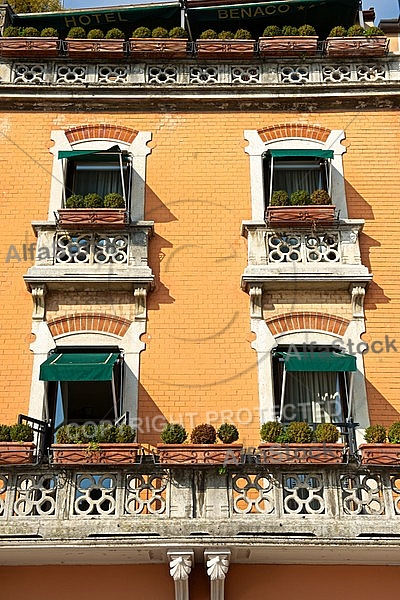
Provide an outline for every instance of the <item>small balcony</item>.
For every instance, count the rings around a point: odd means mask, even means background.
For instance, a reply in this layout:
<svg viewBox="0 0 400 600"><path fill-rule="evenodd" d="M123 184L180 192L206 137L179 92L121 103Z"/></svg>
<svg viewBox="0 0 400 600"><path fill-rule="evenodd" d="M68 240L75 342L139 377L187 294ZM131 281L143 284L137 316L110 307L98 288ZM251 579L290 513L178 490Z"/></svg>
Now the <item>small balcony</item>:
<svg viewBox="0 0 400 600"><path fill-rule="evenodd" d="M317 282L323 284L324 288L345 289L352 283L366 284L372 277L367 268L362 265L359 244L359 235L363 226L363 220L343 220L329 226L322 225L305 227L288 226L280 227L269 226L265 222L245 221L242 226L242 235L248 239L248 264L242 277L242 286L245 290L249 284L262 282L269 289L280 286L284 283L286 288L291 285L299 286L303 282Z"/></svg>
<svg viewBox="0 0 400 600"><path fill-rule="evenodd" d="M115 289L129 289L135 284L152 286L154 277L148 263L148 240L153 230L153 223L145 221L130 225L126 224L121 228L107 227L84 229L70 227L65 229L54 223L44 222L34 222L33 227L38 240L35 262L24 277L28 287L38 283L45 283L49 289L60 289L66 285L91 284L95 287L104 286L105 282Z"/></svg>

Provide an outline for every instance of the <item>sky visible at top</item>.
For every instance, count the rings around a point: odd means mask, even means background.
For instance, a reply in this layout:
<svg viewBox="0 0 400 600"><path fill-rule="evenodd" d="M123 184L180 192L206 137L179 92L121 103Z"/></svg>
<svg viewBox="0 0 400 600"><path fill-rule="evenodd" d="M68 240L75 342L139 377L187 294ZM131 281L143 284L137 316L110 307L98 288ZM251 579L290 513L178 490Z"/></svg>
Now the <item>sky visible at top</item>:
<svg viewBox="0 0 400 600"><path fill-rule="evenodd" d="M399 0L363 0L363 8L367 9L374 5L376 16L376 25L382 19L398 18L399 14ZM103 6L112 6L131 5L137 3L141 4L146 3L150 0L99 0L64 0L64 8L66 9L102 7ZM229 4L229 0L227 0L227 4Z"/></svg>

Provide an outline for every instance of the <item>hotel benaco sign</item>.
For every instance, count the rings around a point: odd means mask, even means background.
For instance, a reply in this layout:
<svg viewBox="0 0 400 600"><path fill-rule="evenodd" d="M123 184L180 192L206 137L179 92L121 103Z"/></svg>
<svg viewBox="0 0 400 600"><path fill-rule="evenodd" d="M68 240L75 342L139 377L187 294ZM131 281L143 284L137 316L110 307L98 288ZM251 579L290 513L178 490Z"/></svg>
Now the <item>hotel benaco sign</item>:
<svg viewBox="0 0 400 600"><path fill-rule="evenodd" d="M292 21L312 22L317 16L318 20L331 21L336 14L341 14L342 20L352 22L358 8L358 0L272 0L254 3L247 2L227 1L227 5L214 5L215 0L194 0L192 7L191 0L187 0L185 10L178 1L133 5L115 10L103 9L64 11L56 13L42 13L18 15L13 15L12 20L14 25L21 26L31 25L40 28L52 26L60 31L68 31L71 27L80 26L89 29L101 26L117 27L129 31L130 25L163 26L170 28L181 24L181 17L184 10L190 24L224 21L241 22L257 21L263 19L272 22L283 22L288 15Z"/></svg>

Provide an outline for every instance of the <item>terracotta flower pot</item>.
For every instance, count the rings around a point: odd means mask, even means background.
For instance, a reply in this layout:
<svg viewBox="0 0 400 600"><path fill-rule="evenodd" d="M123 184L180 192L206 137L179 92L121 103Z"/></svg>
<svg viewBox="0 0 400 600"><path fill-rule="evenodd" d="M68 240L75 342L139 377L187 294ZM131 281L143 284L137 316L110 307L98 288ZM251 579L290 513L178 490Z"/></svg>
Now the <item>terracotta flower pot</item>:
<svg viewBox="0 0 400 600"><path fill-rule="evenodd" d="M386 465L400 465L400 444L381 443L377 444L364 444L360 445L359 449L361 452L362 462L363 464Z"/></svg>
<svg viewBox="0 0 400 600"><path fill-rule="evenodd" d="M335 206L331 205L307 205L303 206L271 206L267 207L266 218L268 224L281 226L288 225L303 225L308 226L314 223L324 225L331 225L334 223L335 215Z"/></svg>
<svg viewBox="0 0 400 600"><path fill-rule="evenodd" d="M187 39L179 38L131 38L129 41L129 55L133 58L137 59L168 58L181 58L187 55L189 46Z"/></svg>
<svg viewBox="0 0 400 600"><path fill-rule="evenodd" d="M65 227L78 226L83 226L87 228L94 227L111 226L115 228L123 228L126 222L127 216L126 209L93 208L66 208L58 210L58 224Z"/></svg>
<svg viewBox="0 0 400 600"><path fill-rule="evenodd" d="M234 59L238 58L243 59L250 59L254 57L255 51L255 40L240 40L238 39L226 40L200 39L196 41L196 53L199 58L205 58L216 59L220 58L229 59Z"/></svg>
<svg viewBox="0 0 400 600"><path fill-rule="evenodd" d="M16 38L0 38L0 55L4 57L15 58L53 58L58 56L59 54L61 42L58 38L32 37L18 37Z"/></svg>
<svg viewBox="0 0 400 600"><path fill-rule="evenodd" d="M33 451L36 445L31 442L0 442L0 464L21 464L32 463L34 459Z"/></svg>
<svg viewBox="0 0 400 600"><path fill-rule="evenodd" d="M299 56L311 56L316 55L318 46L318 36L277 36L273 37L259 37L259 53L261 57L278 56L288 57Z"/></svg>
<svg viewBox="0 0 400 600"><path fill-rule="evenodd" d="M157 449L159 456L159 460L161 464L179 464L183 465L206 464L222 464L226 461L232 463L233 459L237 459L238 463L240 462L242 444L158 444Z"/></svg>
<svg viewBox="0 0 400 600"><path fill-rule="evenodd" d="M323 443L285 444L270 443L263 443L258 446L257 459L258 464L272 464L276 463L283 464L298 464L302 463L309 464L338 464L343 462L343 458L344 444L337 443L333 444Z"/></svg>
<svg viewBox="0 0 400 600"><path fill-rule="evenodd" d="M136 461L139 448L139 444L133 443L98 443L95 449L91 449L88 444L55 444L51 446L52 454L52 462L59 464L74 464L78 463L101 464L110 464L135 463Z"/></svg>
<svg viewBox="0 0 400 600"><path fill-rule="evenodd" d="M370 37L358 36L350 37L327 38L325 48L327 55L332 57L351 56L372 56L376 57L383 56L388 52L388 39L384 36Z"/></svg>
<svg viewBox="0 0 400 600"><path fill-rule="evenodd" d="M67 55L72 58L94 58L98 57L111 58L123 58L125 55L125 43L123 39L67 39L64 43L65 50Z"/></svg>

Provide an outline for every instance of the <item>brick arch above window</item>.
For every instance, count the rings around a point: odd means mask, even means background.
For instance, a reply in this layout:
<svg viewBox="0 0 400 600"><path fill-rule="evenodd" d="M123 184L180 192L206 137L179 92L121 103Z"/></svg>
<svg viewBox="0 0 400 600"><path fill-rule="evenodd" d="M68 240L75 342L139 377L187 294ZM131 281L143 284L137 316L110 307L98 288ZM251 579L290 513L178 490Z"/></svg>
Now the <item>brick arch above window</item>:
<svg viewBox="0 0 400 600"><path fill-rule="evenodd" d="M286 124L278 124L257 130L260 137L265 143L273 140L285 138L301 138L312 139L324 143L326 142L332 130L320 126L307 124L293 123L288 123Z"/></svg>
<svg viewBox="0 0 400 600"><path fill-rule="evenodd" d="M102 313L79 313L81 314L67 315L53 319L47 323L53 337L64 335L71 332L86 331L92 331L112 334L116 336L123 337L131 324L130 320L115 316Z"/></svg>
<svg viewBox="0 0 400 600"><path fill-rule="evenodd" d="M115 140L119 140L128 144L132 143L138 134L138 131L132 129L127 127L118 126L110 124L94 124L92 125L84 125L71 128L65 131L65 134L68 140L72 144L81 141L92 139L102 139L107 138Z"/></svg>
<svg viewBox="0 0 400 600"><path fill-rule="evenodd" d="M338 335L344 335L350 322L349 320L336 316L323 313L313 312L292 312L285 314L279 315L266 320L266 323L269 329L274 336L288 331L299 330L307 330L305 331L315 330L324 331Z"/></svg>

